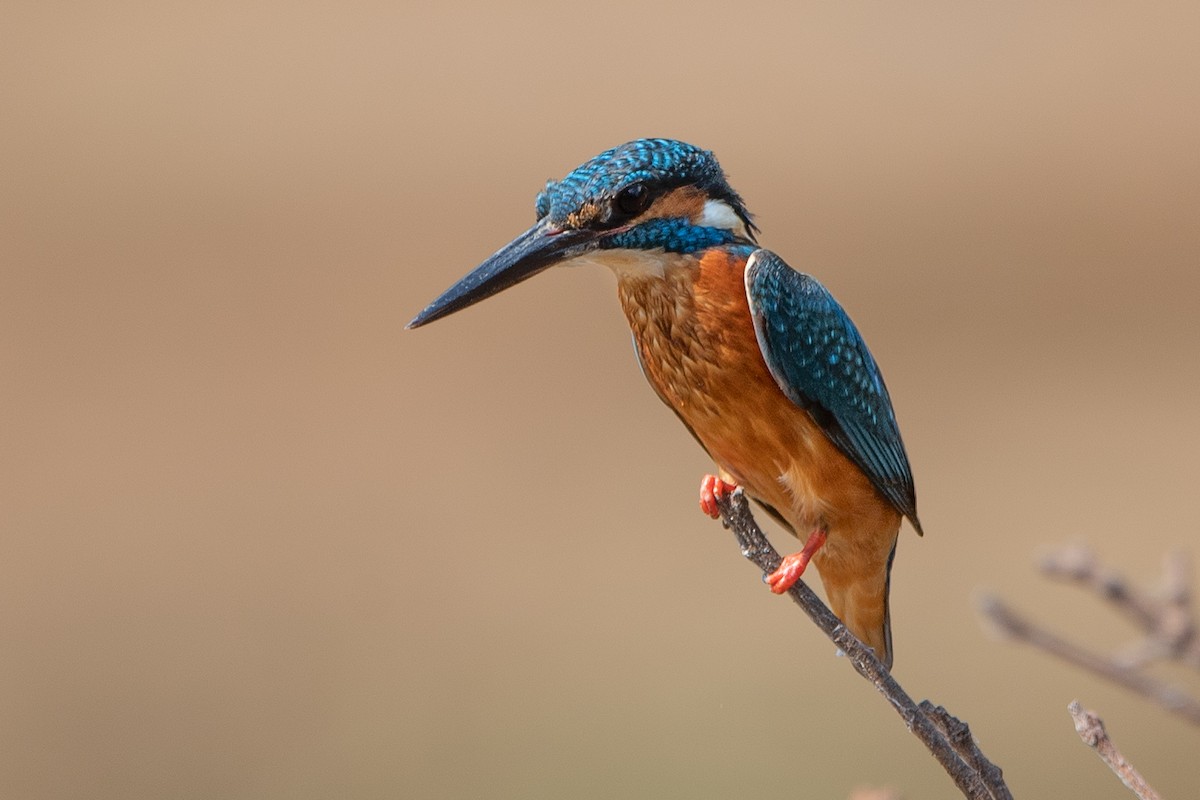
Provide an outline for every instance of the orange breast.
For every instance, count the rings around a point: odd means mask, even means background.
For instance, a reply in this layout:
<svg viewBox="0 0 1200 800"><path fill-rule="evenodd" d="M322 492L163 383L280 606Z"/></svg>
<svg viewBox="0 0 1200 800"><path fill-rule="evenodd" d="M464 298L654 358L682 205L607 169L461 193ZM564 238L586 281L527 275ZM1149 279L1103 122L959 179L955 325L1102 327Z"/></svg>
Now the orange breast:
<svg viewBox="0 0 1200 800"><path fill-rule="evenodd" d="M801 533L818 524L837 526L861 507L864 494L872 506L877 495L866 476L829 441L809 415L786 398L767 369L757 342L745 292L742 264L718 249L699 259L669 268L663 276L622 276L618 292L634 333L645 373L664 401L680 415L719 465L752 495L773 506Z"/></svg>
<svg viewBox="0 0 1200 800"><path fill-rule="evenodd" d="M818 526L829 532L828 542L815 558L835 612L881 654L887 652L887 580L889 559L902 516L876 491L866 476L827 438L807 412L788 400L769 372L758 345L744 286L744 263L717 249L698 259L679 259L660 275L620 274L617 291L633 332L645 374L663 401L675 410L730 479L744 487L749 494L777 510L801 538Z"/></svg>

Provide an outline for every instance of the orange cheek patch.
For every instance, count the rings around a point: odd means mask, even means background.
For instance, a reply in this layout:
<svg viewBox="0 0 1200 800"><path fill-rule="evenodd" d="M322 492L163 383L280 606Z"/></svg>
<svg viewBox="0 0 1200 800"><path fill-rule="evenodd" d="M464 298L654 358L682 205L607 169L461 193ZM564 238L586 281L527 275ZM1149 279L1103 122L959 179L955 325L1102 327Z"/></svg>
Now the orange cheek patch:
<svg viewBox="0 0 1200 800"><path fill-rule="evenodd" d="M682 218L691 219L702 212L706 198L704 193L694 187L681 187L670 192L656 200L643 215L643 219L656 218Z"/></svg>

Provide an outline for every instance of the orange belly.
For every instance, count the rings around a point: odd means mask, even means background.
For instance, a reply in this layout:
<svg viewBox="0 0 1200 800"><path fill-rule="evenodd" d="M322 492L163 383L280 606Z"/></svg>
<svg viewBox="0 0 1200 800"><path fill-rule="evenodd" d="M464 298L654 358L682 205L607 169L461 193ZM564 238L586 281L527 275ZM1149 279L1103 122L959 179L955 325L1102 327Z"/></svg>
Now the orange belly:
<svg viewBox="0 0 1200 800"><path fill-rule="evenodd" d="M645 374L662 399L677 412L729 479L744 487L748 494L775 509L801 538L817 527L828 532L827 542L814 559L835 613L885 660L890 660L887 625L888 571L901 517L858 468L827 438L809 414L785 397L764 363L753 326L743 281L743 265L719 250L709 252L700 260L671 267L661 276L620 276L619 295L633 331Z"/></svg>

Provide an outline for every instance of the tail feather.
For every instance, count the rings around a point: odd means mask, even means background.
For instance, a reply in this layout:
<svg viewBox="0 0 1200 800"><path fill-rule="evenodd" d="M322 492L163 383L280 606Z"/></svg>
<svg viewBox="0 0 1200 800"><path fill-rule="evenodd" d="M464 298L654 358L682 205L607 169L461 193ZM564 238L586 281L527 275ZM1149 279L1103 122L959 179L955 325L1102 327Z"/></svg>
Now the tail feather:
<svg viewBox="0 0 1200 800"><path fill-rule="evenodd" d="M890 670L893 662L893 650L889 608L890 573L896 550L896 543L894 539L885 565L873 574L854 574L853 579L843 580L843 576L818 564L831 609L860 641L873 649L877 658Z"/></svg>

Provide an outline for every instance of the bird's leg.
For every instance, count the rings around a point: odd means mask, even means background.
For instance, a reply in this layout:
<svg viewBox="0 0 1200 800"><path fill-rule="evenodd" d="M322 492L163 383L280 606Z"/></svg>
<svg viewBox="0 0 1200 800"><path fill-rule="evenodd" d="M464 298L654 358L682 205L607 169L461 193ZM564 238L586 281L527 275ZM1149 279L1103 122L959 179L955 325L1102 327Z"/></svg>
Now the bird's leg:
<svg viewBox="0 0 1200 800"><path fill-rule="evenodd" d="M788 591L801 577L814 554L825 544L827 536L825 530L818 528L810 534L802 550L785 556L778 569L765 578L774 594L782 594Z"/></svg>
<svg viewBox="0 0 1200 800"><path fill-rule="evenodd" d="M717 501L737 489L737 485L729 482L715 475L707 474L702 480L700 490L700 506L703 512L714 519L718 518L720 514Z"/></svg>

